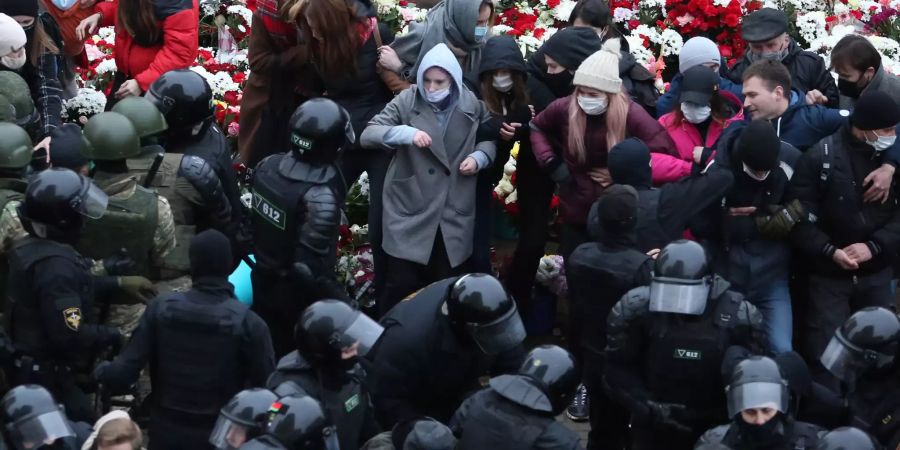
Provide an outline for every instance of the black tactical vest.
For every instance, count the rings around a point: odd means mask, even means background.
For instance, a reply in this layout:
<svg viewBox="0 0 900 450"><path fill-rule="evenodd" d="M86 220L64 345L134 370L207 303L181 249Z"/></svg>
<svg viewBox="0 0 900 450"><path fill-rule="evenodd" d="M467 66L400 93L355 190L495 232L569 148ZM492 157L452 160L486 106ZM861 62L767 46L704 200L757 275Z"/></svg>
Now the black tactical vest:
<svg viewBox="0 0 900 450"><path fill-rule="evenodd" d="M478 450L485 449L532 449L537 440L555 420L549 413L545 416L535 411L514 403L502 397L489 388L487 391L478 393L469 407L469 412L466 418L463 434L458 444L458 448Z"/></svg>
<svg viewBox="0 0 900 450"><path fill-rule="evenodd" d="M90 310L93 298L93 283L86 260L70 246L46 239L42 239L29 236L16 242L8 257L10 267L7 294L6 317L7 329L19 352L40 360L51 360L52 350L49 346L49 338L44 327L39 301L36 297L32 277L36 265L49 257L60 257L70 261L75 268L79 269L77 275L77 286L72 287L81 294L82 305L81 309L83 314Z"/></svg>
<svg viewBox="0 0 900 450"><path fill-rule="evenodd" d="M155 360L151 366L154 370L154 394L161 408L196 415L216 416L223 405L235 394L246 387L241 349L243 345L243 324L249 307L233 299L214 298L207 294L193 290L186 293L175 293L164 299L157 300L165 303L160 307L157 327Z"/></svg>

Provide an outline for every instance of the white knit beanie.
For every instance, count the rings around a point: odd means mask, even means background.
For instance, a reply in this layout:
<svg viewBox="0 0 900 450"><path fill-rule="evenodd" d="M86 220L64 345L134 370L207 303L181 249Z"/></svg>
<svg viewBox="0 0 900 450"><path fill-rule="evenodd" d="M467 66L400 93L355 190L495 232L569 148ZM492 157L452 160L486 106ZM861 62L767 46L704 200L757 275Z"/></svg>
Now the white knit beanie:
<svg viewBox="0 0 900 450"><path fill-rule="evenodd" d="M622 82L619 76L619 64L621 43L619 38L612 38L604 42L600 50L594 53L584 60L575 72L573 85L587 87L610 93L620 93L622 88Z"/></svg>
<svg viewBox="0 0 900 450"><path fill-rule="evenodd" d="M718 46L708 38L700 36L696 36L685 42L679 53L679 71L682 73L695 66L708 63L721 64L721 56Z"/></svg>
<svg viewBox="0 0 900 450"><path fill-rule="evenodd" d="M23 47L27 41L26 34L20 25L11 17L5 14L0 13L0 57L5 56Z"/></svg>

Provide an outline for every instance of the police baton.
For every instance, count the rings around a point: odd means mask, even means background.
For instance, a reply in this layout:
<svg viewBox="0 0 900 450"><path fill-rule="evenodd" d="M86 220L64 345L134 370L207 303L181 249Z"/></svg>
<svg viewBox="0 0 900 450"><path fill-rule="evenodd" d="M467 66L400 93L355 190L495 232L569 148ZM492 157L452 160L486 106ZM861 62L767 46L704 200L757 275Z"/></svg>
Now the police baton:
<svg viewBox="0 0 900 450"><path fill-rule="evenodd" d="M145 178L143 185L146 188L150 188L156 176L163 161L164 157L164 153L160 152L155 156L152 164Z"/></svg>

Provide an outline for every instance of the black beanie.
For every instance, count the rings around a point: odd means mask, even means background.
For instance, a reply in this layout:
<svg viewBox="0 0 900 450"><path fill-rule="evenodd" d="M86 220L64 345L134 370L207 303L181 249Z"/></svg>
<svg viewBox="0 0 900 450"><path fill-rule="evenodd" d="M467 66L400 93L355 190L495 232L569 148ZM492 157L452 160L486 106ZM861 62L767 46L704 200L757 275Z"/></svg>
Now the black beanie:
<svg viewBox="0 0 900 450"><path fill-rule="evenodd" d="M638 188L648 188L652 186L652 173L650 165L651 157L649 148L644 142L636 138L629 138L612 147L608 155L608 169L614 183L628 185Z"/></svg>
<svg viewBox="0 0 900 450"><path fill-rule="evenodd" d="M597 202L597 206L599 211L599 220L603 229L615 232L621 232L633 229L636 225L636 219L639 199L637 191L633 187L626 185L613 185L604 191L604 192Z"/></svg>
<svg viewBox="0 0 900 450"><path fill-rule="evenodd" d="M82 134L82 129L78 125L71 123L67 123L54 129L50 134L51 140L49 148L49 152L52 166L57 167L67 168L76 172L89 163L89 160L83 156L85 141Z"/></svg>
<svg viewBox="0 0 900 450"><path fill-rule="evenodd" d="M567 69L573 71L577 70L583 61L589 56L601 49L602 42L594 29L590 27L571 27L561 30L552 36L542 45L542 52Z"/></svg>
<svg viewBox="0 0 900 450"><path fill-rule="evenodd" d="M38 21L38 4L37 0L3 0L0 4L0 12L12 17L13 16L26 16L33 17Z"/></svg>
<svg viewBox="0 0 900 450"><path fill-rule="evenodd" d="M208 229L194 236L190 242L189 255L192 277L197 278L206 276L217 277L228 277L232 271L232 253L231 244L228 238L218 230Z"/></svg>
<svg viewBox="0 0 900 450"><path fill-rule="evenodd" d="M900 107L892 96L877 91L867 90L859 97L850 119L851 124L858 129L865 131L877 130L895 127L900 121Z"/></svg>
<svg viewBox="0 0 900 450"><path fill-rule="evenodd" d="M756 120L747 125L742 131L737 143L736 158L755 171L770 171L777 167L781 142L775 130L767 120Z"/></svg>

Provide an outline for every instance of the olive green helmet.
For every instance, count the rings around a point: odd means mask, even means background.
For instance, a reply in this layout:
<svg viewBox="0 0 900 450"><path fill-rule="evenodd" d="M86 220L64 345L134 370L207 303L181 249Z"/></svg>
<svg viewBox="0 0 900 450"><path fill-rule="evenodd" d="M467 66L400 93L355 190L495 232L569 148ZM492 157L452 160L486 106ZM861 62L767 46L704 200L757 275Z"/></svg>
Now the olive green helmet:
<svg viewBox="0 0 900 450"><path fill-rule="evenodd" d="M111 111L116 112L125 116L131 120L135 127L140 138L145 138L159 134L166 130L168 126L164 116L152 102L144 97L130 96L119 101L112 107Z"/></svg>
<svg viewBox="0 0 900 450"><path fill-rule="evenodd" d="M136 156L141 152L140 140L135 127L129 119L123 115L115 112L104 112L90 118L84 128L84 135L90 144L83 149L83 155L92 160L106 160L111 161L122 160Z"/></svg>
<svg viewBox="0 0 900 450"><path fill-rule="evenodd" d="M16 115L15 108L9 100L4 95L0 95L0 122L12 123L15 124L16 122Z"/></svg>
<svg viewBox="0 0 900 450"><path fill-rule="evenodd" d="M30 164L32 157L33 144L27 132L22 128L12 123L0 122L0 168L7 169L22 169Z"/></svg>
<svg viewBox="0 0 900 450"><path fill-rule="evenodd" d="M9 71L0 71L0 95L4 96L11 103L15 110L16 114L16 123L23 126L31 122L36 113L34 103L32 99L29 87L25 80L16 73Z"/></svg>

